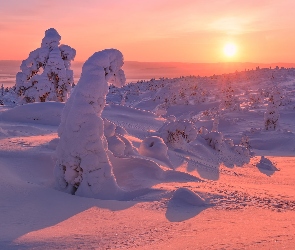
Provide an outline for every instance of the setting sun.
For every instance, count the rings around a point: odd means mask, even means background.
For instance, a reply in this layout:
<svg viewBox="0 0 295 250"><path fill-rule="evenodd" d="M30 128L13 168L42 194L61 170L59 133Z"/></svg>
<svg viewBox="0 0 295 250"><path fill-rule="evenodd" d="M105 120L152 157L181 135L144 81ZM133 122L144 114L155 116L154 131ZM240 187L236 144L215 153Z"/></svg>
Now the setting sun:
<svg viewBox="0 0 295 250"><path fill-rule="evenodd" d="M224 54L228 57L232 57L236 54L237 50L237 49L236 45L232 43L229 43L225 45L223 50Z"/></svg>

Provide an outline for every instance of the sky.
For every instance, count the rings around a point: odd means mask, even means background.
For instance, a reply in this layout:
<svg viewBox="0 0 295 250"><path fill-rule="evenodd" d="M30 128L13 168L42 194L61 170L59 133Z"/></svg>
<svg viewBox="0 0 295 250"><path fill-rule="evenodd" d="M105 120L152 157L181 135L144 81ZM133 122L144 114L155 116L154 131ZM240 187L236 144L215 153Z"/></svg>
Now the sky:
<svg viewBox="0 0 295 250"><path fill-rule="evenodd" d="M69 45L77 50L76 61L84 61L95 52L108 48L116 48L122 52L126 61L161 62L188 62L211 63L231 61L238 62L258 62L262 63L295 62L295 17L294 13L295 5L295 0L167 0L49 0L0 0L0 60L22 60L27 58L29 53L40 46L45 30L55 28L62 37L61 43ZM229 43L234 44L236 51L235 55L227 56L224 52L224 46Z"/></svg>

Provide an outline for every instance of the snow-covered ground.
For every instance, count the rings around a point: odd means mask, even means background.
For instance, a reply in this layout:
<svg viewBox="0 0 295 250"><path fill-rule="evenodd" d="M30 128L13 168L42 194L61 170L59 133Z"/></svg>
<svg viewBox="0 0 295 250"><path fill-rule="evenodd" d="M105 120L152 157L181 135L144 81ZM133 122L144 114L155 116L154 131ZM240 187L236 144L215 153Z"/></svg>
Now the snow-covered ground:
<svg viewBox="0 0 295 250"><path fill-rule="evenodd" d="M109 150L109 157L117 183L128 194L116 200L102 200L72 195L56 190L53 172L56 159L56 149L59 140L57 132L64 103L49 102L28 104L20 106L8 105L0 106L0 249L294 249L295 243L295 118L295 77L294 70L282 69L261 69L220 76L204 77L190 77L144 81L128 85L121 88L110 87L106 105L101 117L115 124L115 134L105 132ZM279 118L276 130L266 130L265 113L276 86L279 90L278 97L280 101L278 105Z"/></svg>

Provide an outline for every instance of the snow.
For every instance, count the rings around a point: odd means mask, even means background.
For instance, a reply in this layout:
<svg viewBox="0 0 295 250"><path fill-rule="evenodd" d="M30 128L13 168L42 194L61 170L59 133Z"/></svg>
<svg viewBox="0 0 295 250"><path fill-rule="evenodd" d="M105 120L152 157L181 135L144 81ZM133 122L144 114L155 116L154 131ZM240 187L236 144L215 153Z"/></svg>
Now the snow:
<svg viewBox="0 0 295 250"><path fill-rule="evenodd" d="M162 138L156 136L152 136L150 137L146 137L141 143L138 150L139 154L162 161L165 165L171 168L173 168L173 166L169 159L167 154L168 150L167 146L164 142Z"/></svg>
<svg viewBox="0 0 295 250"><path fill-rule="evenodd" d="M173 194L173 198L172 196L171 201L178 201L178 202L187 204L195 206L203 206L206 204L204 200L201 197L190 190L186 188L178 188Z"/></svg>
<svg viewBox="0 0 295 250"><path fill-rule="evenodd" d="M294 232L295 228L295 177L294 159L295 151L294 89L295 69L256 70L211 77L187 77L144 81L122 86L124 78L121 68L123 62L121 53L115 49L97 53L85 63L80 80L66 103L54 102L39 102L23 105L0 105L0 249L212 249L293 249L295 244ZM90 188L84 183L81 191L72 195L74 189L66 190L56 185L59 180L76 185L77 171L73 167L77 155L83 159L79 167L87 172L90 168L97 169L102 165L96 164L103 158L102 175L85 177L88 183L97 183L97 179L102 180L99 187ZM274 130L266 130L264 120L271 94L269 83L275 83L280 93L277 108L279 112L279 127ZM223 104L228 102L221 90L225 88L218 83L228 82L235 91L230 100L232 104L226 108ZM53 175L61 162L67 166L62 174ZM44 43L54 43L58 37L54 31ZM161 97L163 93L176 98L166 101ZM109 88L107 81L118 86ZM169 133L178 136L168 137Z"/></svg>

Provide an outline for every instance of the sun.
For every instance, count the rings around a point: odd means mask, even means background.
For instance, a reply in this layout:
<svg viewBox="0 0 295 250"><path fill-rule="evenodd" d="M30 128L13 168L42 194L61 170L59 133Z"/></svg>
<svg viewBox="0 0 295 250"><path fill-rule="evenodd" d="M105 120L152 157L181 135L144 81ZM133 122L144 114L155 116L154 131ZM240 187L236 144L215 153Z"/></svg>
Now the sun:
<svg viewBox="0 0 295 250"><path fill-rule="evenodd" d="M232 43L228 43L224 46L223 50L224 54L228 57L232 57L235 56L236 52L237 52L237 48L235 44Z"/></svg>

